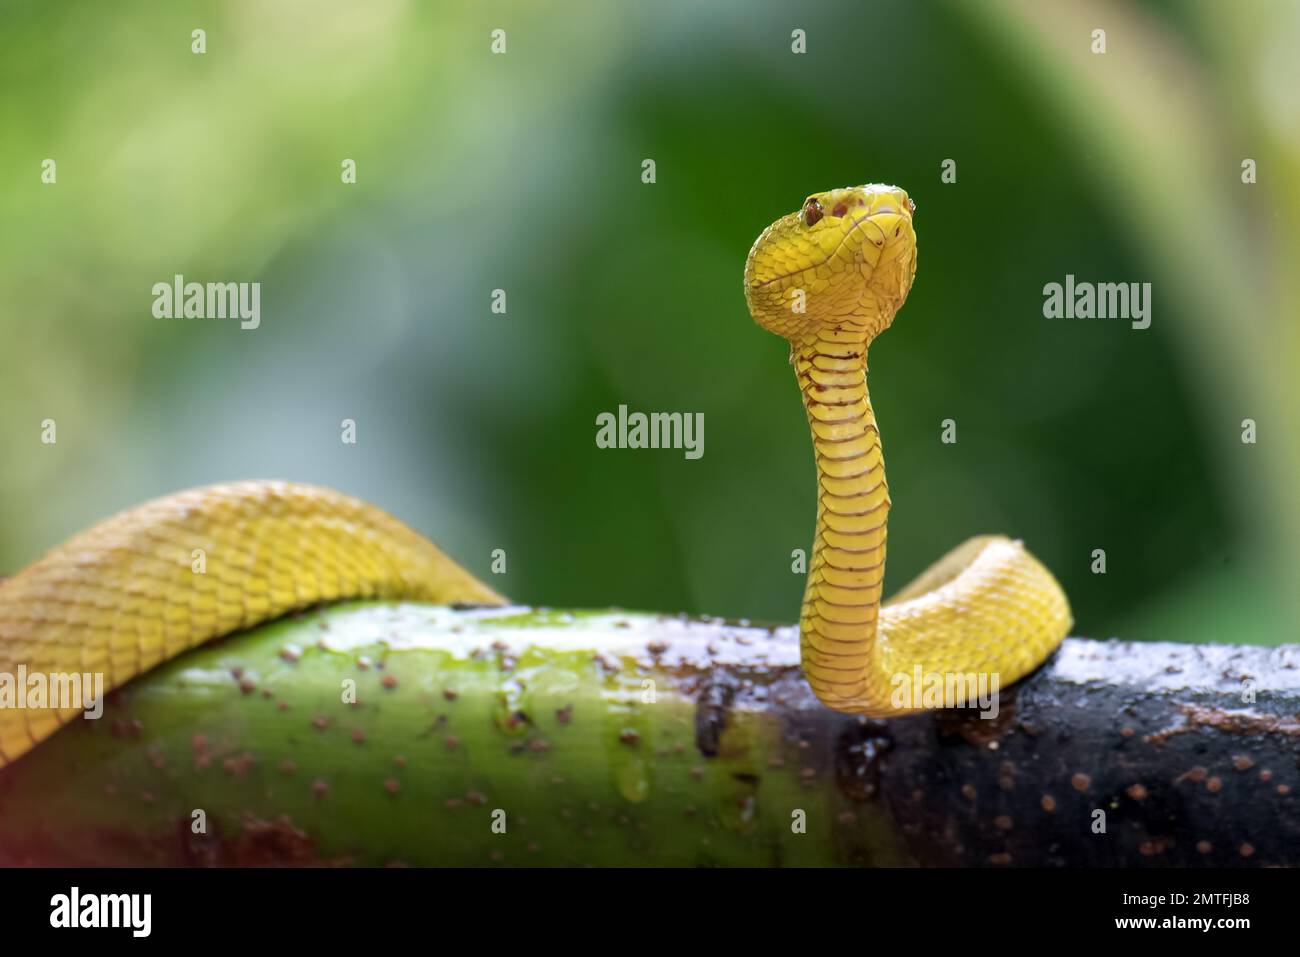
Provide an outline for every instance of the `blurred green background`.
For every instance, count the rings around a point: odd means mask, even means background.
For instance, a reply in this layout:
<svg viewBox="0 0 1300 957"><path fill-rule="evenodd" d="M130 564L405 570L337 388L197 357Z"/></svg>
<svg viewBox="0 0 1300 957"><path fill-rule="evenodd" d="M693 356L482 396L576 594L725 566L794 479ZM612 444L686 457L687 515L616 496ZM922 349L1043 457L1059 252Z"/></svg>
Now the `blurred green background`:
<svg viewBox="0 0 1300 957"><path fill-rule="evenodd" d="M872 392L882 422L893 500L888 584L896 588L967 535L998 530L1022 537L1064 582L1084 636L1278 643L1295 639L1300 523L1299 383L1300 5L1195 3L873 2L520 2L10 2L0 6L0 570L12 571L107 513L180 488L236 478L279 477L330 485L388 508L517 600L553 605L610 605L794 621L803 587L790 551L809 547L815 495L808 432L782 342L752 326L741 294L741 264L756 233L816 190L873 180L902 184L918 203L919 275L907 307L872 352ZM1082 280L1153 283L1153 326L1042 318L1043 286L1070 273ZM705 414L705 455L596 449L595 418L618 407ZM197 281L261 281L262 324L153 318L151 286L178 273ZM494 548L506 549L508 574L488 574ZM957 420L958 444L940 444L942 419ZM492 29L507 30L507 54L489 52ZM357 445L339 441L343 418L357 420ZM342 159L357 160L358 183L340 183ZM1257 420L1258 444L1241 443L1242 419ZM57 160L57 185L40 183L43 159ZM1258 162L1258 184L1241 183L1242 159ZM191 30L207 30L207 54L191 53ZM507 315L489 311L494 288L508 293ZM1107 550L1107 575L1090 572L1094 548ZM40 443L45 418L57 420L57 445ZM1107 54L1089 52L1095 28L1107 30ZM807 54L791 53L791 30L806 30ZM644 158L656 160L657 183L641 183ZM939 180L947 158L957 160L957 183Z"/></svg>

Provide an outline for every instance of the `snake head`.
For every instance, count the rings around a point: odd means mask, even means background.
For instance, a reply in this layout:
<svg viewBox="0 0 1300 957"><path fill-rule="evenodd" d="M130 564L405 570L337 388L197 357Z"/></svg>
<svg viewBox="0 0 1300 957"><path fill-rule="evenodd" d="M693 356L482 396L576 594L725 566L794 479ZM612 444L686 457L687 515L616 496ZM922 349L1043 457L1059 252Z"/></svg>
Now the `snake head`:
<svg viewBox="0 0 1300 957"><path fill-rule="evenodd" d="M807 340L827 330L861 334L865 343L889 326L911 287L916 265L916 239L913 227L914 205L904 190L881 183L826 191L809 196L799 210L782 217L762 232L751 249L745 267L745 292L751 313L760 326L793 341Z"/></svg>

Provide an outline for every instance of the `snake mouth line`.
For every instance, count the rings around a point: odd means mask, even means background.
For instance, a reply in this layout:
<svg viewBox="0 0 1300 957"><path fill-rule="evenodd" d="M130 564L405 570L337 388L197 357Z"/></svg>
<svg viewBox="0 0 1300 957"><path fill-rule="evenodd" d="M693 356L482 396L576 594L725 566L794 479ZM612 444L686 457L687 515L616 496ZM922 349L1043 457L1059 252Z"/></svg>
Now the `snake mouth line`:
<svg viewBox="0 0 1300 957"><path fill-rule="evenodd" d="M877 216L890 215L901 215L899 211L892 210L876 210L856 218L832 251L825 256L821 260L803 268L775 276L757 283L751 288L762 288L773 283L799 275L811 269L815 269L828 263L830 259L836 256L847 240L863 223L870 222ZM877 224L872 223L880 231L883 239L884 233Z"/></svg>

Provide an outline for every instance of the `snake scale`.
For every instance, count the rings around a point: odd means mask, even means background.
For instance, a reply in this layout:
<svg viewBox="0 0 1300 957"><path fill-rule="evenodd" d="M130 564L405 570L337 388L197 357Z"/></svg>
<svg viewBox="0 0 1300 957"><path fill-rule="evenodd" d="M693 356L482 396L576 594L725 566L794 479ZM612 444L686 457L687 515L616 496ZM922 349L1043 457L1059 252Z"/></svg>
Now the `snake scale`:
<svg viewBox="0 0 1300 957"><path fill-rule="evenodd" d="M996 535L971 539L941 559L891 601L881 605L889 499L879 435L865 382L868 344L890 324L910 289L917 261L912 202L901 189L874 185L829 191L809 197L800 211L780 218L758 237L745 264L745 292L752 316L761 326L786 337L812 432L818 483L816 531L801 619L801 653L804 673L819 698L832 709L879 716L905 710L891 700L892 678L919 667L928 672L992 672L1006 685L1033 670L1060 643L1071 624L1070 608L1058 583L1019 543ZM414 531L375 507L327 489L285 482L253 481L205 487L172 495L115 515L64 543L0 585L0 674L100 672L110 690L199 644L319 603L362 598L498 604L504 600ZM15 760L82 711L80 707L0 709L0 768Z"/></svg>

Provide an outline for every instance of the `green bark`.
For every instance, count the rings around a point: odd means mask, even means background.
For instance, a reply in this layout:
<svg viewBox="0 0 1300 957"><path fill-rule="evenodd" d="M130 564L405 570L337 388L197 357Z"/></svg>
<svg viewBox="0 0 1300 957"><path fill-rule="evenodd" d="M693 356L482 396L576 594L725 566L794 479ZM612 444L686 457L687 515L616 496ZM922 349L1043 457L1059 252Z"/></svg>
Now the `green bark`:
<svg viewBox="0 0 1300 957"><path fill-rule="evenodd" d="M644 865L899 864L908 859L884 814L830 775L834 742L771 708L729 708L735 688L763 695L791 679L797 651L766 629L631 614L451 608L408 604L336 606L275 623L185 654L110 696L102 720L77 719L0 774L0 864L571 864ZM347 681L355 682L355 704L346 699Z"/></svg>

